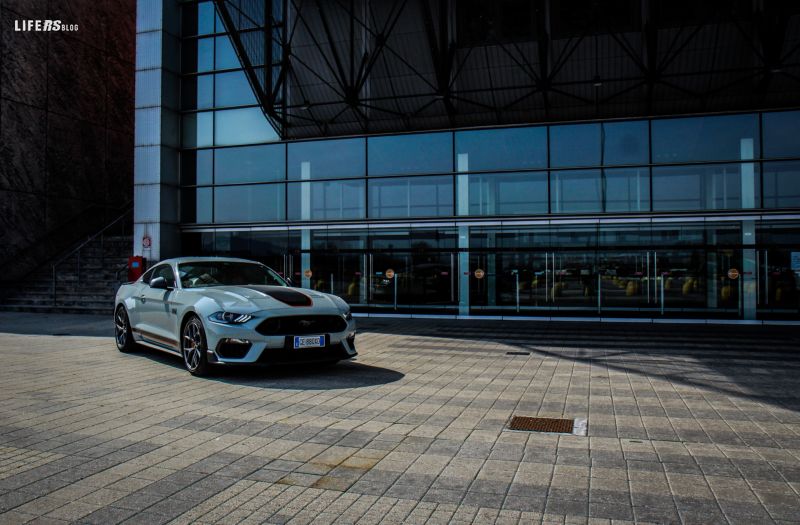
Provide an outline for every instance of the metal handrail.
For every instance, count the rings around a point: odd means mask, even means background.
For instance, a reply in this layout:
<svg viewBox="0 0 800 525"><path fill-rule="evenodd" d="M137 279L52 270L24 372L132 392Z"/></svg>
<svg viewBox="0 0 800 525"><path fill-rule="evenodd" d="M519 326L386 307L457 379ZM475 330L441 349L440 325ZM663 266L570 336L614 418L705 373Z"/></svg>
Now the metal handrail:
<svg viewBox="0 0 800 525"><path fill-rule="evenodd" d="M131 206L120 215L102 228L90 236L82 243L52 263L52 297L53 305L56 305L57 293L57 267L65 261L77 253L78 255L78 265L76 274L79 283L80 281L80 251L91 242L104 234L108 230L116 225L132 213L133 207Z"/></svg>

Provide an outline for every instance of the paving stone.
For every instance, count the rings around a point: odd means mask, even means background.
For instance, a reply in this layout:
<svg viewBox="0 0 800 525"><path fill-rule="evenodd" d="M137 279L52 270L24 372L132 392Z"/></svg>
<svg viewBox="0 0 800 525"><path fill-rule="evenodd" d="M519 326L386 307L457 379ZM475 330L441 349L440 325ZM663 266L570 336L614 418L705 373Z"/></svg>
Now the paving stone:
<svg viewBox="0 0 800 525"><path fill-rule="evenodd" d="M221 370L215 378L191 378L169 357L152 352L124 355L115 350L112 339L0 334L0 522L153 523L542 523L612 525L627 523L794 523L800 511L800 394L795 387L799 365L792 333L758 327L643 327L430 320L360 320L359 360L325 369L270 371ZM589 437L512 432L504 427L512 415L587 418ZM508 356L523 347L530 356Z"/></svg>

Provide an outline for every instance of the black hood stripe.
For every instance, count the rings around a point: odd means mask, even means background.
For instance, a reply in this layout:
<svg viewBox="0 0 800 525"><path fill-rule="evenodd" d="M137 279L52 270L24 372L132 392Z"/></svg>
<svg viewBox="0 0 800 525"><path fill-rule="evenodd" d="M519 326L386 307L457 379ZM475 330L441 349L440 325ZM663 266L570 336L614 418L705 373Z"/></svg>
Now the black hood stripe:
<svg viewBox="0 0 800 525"><path fill-rule="evenodd" d="M242 287L262 293L288 305L295 307L299 307L312 306L312 299L307 295L292 288L279 286L257 285L247 285Z"/></svg>

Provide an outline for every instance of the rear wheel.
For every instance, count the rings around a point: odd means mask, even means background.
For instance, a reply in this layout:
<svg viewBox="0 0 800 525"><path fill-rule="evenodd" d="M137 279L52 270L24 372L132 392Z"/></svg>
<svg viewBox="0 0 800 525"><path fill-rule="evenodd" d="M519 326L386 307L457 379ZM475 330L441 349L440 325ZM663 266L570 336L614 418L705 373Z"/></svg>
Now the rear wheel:
<svg viewBox="0 0 800 525"><path fill-rule="evenodd" d="M199 317L193 316L184 325L182 337L182 352L185 366L192 375L199 376L203 376L208 374L210 365L207 360L207 348L205 332Z"/></svg>
<svg viewBox="0 0 800 525"><path fill-rule="evenodd" d="M136 350L137 345L133 339L132 332L128 316L124 306L120 304L115 311L114 319L115 325L115 340L118 350L125 353L128 353Z"/></svg>

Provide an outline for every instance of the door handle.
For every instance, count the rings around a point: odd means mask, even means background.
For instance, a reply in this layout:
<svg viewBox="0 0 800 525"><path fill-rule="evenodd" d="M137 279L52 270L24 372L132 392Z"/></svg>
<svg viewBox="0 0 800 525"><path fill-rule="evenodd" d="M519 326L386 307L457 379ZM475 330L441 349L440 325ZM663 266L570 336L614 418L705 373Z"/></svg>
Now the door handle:
<svg viewBox="0 0 800 525"><path fill-rule="evenodd" d="M139 296L139 298L143 304L144 303L146 302L146 296L143 294Z"/></svg>

